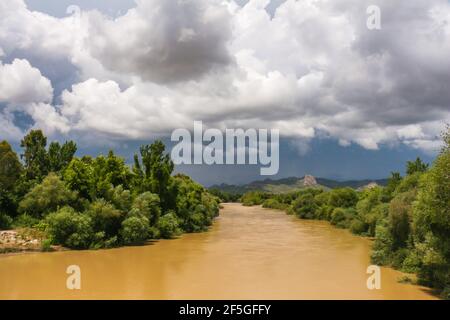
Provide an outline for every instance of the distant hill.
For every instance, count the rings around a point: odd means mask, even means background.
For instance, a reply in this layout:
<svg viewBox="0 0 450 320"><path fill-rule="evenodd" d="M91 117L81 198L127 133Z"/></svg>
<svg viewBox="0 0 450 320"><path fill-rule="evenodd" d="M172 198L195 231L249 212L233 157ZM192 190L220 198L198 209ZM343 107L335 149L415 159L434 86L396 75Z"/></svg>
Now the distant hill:
<svg viewBox="0 0 450 320"><path fill-rule="evenodd" d="M208 189L217 189L224 192L233 193L244 193L250 191L262 191L274 193L284 193L291 192L306 188L320 188L325 190L337 188L349 187L360 190L368 187L372 187L376 185L385 186L388 180L387 179L373 180L359 180L339 181L322 178L316 178L307 174L306 176L301 178L295 177L285 178L276 180L268 179L257 181L242 185L232 185L226 184L214 185Z"/></svg>

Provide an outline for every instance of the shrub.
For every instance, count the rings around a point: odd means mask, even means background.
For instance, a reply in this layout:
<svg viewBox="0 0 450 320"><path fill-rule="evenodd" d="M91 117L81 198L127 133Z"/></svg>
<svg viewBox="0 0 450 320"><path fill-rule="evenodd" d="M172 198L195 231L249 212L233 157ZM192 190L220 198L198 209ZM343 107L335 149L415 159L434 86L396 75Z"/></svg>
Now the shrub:
<svg viewBox="0 0 450 320"><path fill-rule="evenodd" d="M31 228L35 226L39 223L40 220L36 218L26 214L22 214L16 218L13 224L15 228L27 227Z"/></svg>
<svg viewBox="0 0 450 320"><path fill-rule="evenodd" d="M118 234L119 229L121 228L121 224L123 216L121 211L115 209L113 205L109 203L102 199L100 199L92 203L89 207L86 213L92 220L92 225L95 232L99 232L101 231L105 233L105 237L108 238L112 237Z"/></svg>
<svg viewBox="0 0 450 320"><path fill-rule="evenodd" d="M6 230L10 228L12 224L13 220L12 218L7 215L0 212L0 230Z"/></svg>
<svg viewBox="0 0 450 320"><path fill-rule="evenodd" d="M311 193L306 193L301 195L293 202L292 207L297 216L303 219L315 219L315 213L318 208L318 207L315 202L314 197Z"/></svg>
<svg viewBox="0 0 450 320"><path fill-rule="evenodd" d="M343 208L335 208L332 213L331 216L331 222L333 225L337 225L342 222L345 221L346 218L345 211Z"/></svg>
<svg viewBox="0 0 450 320"><path fill-rule="evenodd" d="M181 232L180 228L179 227L179 223L175 213L171 212L161 217L158 222L157 227L160 233L160 237L164 238L165 239L169 239L180 234Z"/></svg>
<svg viewBox="0 0 450 320"><path fill-rule="evenodd" d="M69 190L56 174L50 173L42 182L42 183L34 187L24 198L19 205L19 212L28 214L34 216L32 217L40 218L51 212L53 212L66 205L75 205L77 198L77 193Z"/></svg>
<svg viewBox="0 0 450 320"><path fill-rule="evenodd" d="M377 224L376 229L375 236L375 240L372 249L371 259L374 264L383 265L389 265L391 260L392 245L393 241L387 227L387 222L383 220Z"/></svg>
<svg viewBox="0 0 450 320"><path fill-rule="evenodd" d="M149 221L146 217L142 216L132 216L125 219L122 223L122 227L120 231L121 236L124 244L133 244L140 243L144 241L148 238L149 234Z"/></svg>
<svg viewBox="0 0 450 320"><path fill-rule="evenodd" d="M352 233L360 235L366 232L367 230L367 225L362 221L358 219L356 219L352 221L350 225L350 230Z"/></svg>
<svg viewBox="0 0 450 320"><path fill-rule="evenodd" d="M263 195L259 192L255 191L251 191L244 194L241 199L241 203L245 206L251 206L260 205L263 203L264 199Z"/></svg>
<svg viewBox="0 0 450 320"><path fill-rule="evenodd" d="M268 199L264 201L263 206L265 208L269 208L273 209L282 210L286 209L286 205L282 203L275 199Z"/></svg>
<svg viewBox="0 0 450 320"><path fill-rule="evenodd" d="M130 211L132 204L132 198L131 193L129 190L125 190L120 184L120 186L113 188L111 188L108 194L108 199L115 207L116 208L124 212L126 212Z"/></svg>
<svg viewBox="0 0 450 320"><path fill-rule="evenodd" d="M160 199L158 195L149 192L145 192L137 197L133 202L132 207L135 213L145 217L150 221L150 225L155 225L160 215Z"/></svg>
<svg viewBox="0 0 450 320"><path fill-rule="evenodd" d="M88 249L94 234L92 227L92 219L87 215L76 212L73 208L65 207L56 212L49 214L46 218L46 222L49 224L47 230L49 235L54 243L63 245L75 249Z"/></svg>
<svg viewBox="0 0 450 320"><path fill-rule="evenodd" d="M410 228L411 204L414 197L410 198L410 192L399 194L392 199L389 206L389 214L388 218L389 224L389 230L391 234L393 241L393 249L395 250L399 248L405 247L410 234Z"/></svg>
<svg viewBox="0 0 450 320"><path fill-rule="evenodd" d="M339 189L335 189L331 191L330 191L328 204L334 207L348 208L353 207L355 206L358 201L358 196L356 192L356 191L351 188L343 188Z"/></svg>

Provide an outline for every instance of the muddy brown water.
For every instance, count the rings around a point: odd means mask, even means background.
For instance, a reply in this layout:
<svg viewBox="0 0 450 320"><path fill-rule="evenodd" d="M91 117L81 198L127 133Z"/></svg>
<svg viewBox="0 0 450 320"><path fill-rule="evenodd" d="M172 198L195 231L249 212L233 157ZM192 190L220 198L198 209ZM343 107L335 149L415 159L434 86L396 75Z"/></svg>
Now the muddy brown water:
<svg viewBox="0 0 450 320"><path fill-rule="evenodd" d="M280 211L263 209L259 207L244 207L238 204L225 204L220 216L208 233L182 235L179 239L161 241L145 246L96 251L75 251L29 254L13 256L0 256L0 299L230 299L435 299L426 288L397 282L403 274L388 268L381 268L381 290L368 290L366 284L371 244L369 240L351 235L348 231L337 229L324 222L299 220ZM66 270L69 265L78 265L81 270L81 290L68 290L66 286L67 275Z"/></svg>

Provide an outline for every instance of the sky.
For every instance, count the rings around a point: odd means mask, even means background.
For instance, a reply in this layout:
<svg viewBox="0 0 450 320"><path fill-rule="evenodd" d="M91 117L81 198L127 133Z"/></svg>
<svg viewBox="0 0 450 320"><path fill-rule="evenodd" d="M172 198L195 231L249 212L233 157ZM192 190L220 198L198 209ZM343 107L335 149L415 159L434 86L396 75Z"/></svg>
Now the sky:
<svg viewBox="0 0 450 320"><path fill-rule="evenodd" d="M0 2L0 138L10 141L16 148L24 134L32 128L42 128L50 140L75 140L79 146L78 155L106 153L112 147L129 162L140 145L162 138L170 146L169 136L175 128L193 128L193 122L201 120L208 128L275 128L281 130L279 177L312 175L340 179L386 178L392 171L403 171L406 161L420 156L430 163L440 149L440 133L450 121L450 3L445 0L392 1L388 0L241 0L93 0L6 0ZM258 166L205 166L179 166L178 171L187 173L206 185L218 183L243 183L260 179ZM381 29L372 31L367 26L367 7L377 5L381 11Z"/></svg>

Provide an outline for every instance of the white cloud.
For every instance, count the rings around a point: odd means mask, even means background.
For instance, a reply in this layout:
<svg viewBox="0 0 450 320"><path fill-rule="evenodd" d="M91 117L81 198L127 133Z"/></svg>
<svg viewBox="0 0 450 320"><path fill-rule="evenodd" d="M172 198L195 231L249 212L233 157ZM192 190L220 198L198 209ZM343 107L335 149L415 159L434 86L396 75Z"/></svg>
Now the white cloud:
<svg viewBox="0 0 450 320"><path fill-rule="evenodd" d="M41 72L37 69L32 67L27 60L16 59L10 64L4 64L0 62L0 102L15 105L26 104L34 102L51 102L53 98L53 89L49 80L42 76Z"/></svg>
<svg viewBox="0 0 450 320"><path fill-rule="evenodd" d="M31 92L29 97L6 90L9 100L26 99L30 106L26 110L36 122L49 130L108 136L112 139L141 139L156 134L168 134L173 128L191 128L194 120L202 120L206 126L223 128L230 126L279 128L282 135L301 138L301 150L307 150L305 142L318 134L337 139L343 147L355 143L374 151L382 144L404 143L415 148L434 150L438 144L438 133L450 119L450 58L450 4L444 0L391 1L387 0L288 0L279 6L272 18L265 9L269 0L251 0L242 8L232 1L157 0L137 1L136 7L115 20L96 12L83 12L78 21L74 17L59 19L28 10L21 0L10 0L8 5L0 3L0 44L5 58L12 59L17 52L43 66L42 70L57 70L56 75L48 76L55 84L68 77L67 72L72 72L76 80L73 86L67 86L61 97L61 106L51 107L48 95ZM366 7L372 4L379 5L382 11L382 30L370 32L366 27ZM62 60L76 68L76 73L59 66ZM20 85L30 88L29 82Z"/></svg>

